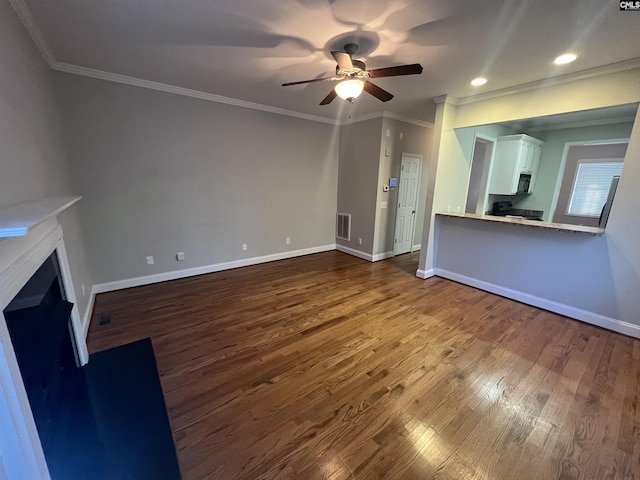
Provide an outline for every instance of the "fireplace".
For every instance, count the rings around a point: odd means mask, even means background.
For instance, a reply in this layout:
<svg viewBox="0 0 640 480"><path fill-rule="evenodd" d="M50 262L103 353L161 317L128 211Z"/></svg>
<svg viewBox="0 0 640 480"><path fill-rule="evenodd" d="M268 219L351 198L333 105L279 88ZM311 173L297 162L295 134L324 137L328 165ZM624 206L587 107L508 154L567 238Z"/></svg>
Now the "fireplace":
<svg viewBox="0 0 640 480"><path fill-rule="evenodd" d="M55 430L65 405L69 400L78 366L70 321L73 304L67 301L62 281L56 251L47 258L4 310L3 312L33 416L46 459L54 446L55 439L58 434Z"/></svg>
<svg viewBox="0 0 640 480"><path fill-rule="evenodd" d="M38 200L0 209L0 397L0 478L13 478L48 479L49 475L42 447L9 331L5 311L10 318L16 304L6 310L16 296L43 264L53 255L57 263L57 280L60 290L47 293L49 300L55 298L70 303L71 307L68 340L75 349L72 362L78 361L84 365L88 360L85 338L85 329L77 308L69 264L67 258L62 229L55 216L81 197L57 197Z"/></svg>

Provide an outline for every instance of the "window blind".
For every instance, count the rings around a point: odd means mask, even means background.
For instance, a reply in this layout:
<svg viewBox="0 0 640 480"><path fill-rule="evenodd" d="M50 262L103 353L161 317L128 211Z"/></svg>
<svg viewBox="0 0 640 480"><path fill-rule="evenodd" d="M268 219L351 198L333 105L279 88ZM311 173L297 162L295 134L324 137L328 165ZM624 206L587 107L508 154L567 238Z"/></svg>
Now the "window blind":
<svg viewBox="0 0 640 480"><path fill-rule="evenodd" d="M595 217L599 216L606 201L613 176L620 175L623 164L622 162L607 162L591 163L586 162L579 163L571 194L568 210L568 215L590 216Z"/></svg>

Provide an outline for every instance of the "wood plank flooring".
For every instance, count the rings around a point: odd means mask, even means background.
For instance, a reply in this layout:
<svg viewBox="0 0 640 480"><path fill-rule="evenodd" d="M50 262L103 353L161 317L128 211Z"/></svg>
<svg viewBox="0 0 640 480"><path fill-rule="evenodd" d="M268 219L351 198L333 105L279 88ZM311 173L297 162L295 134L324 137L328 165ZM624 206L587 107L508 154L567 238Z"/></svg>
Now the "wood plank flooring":
<svg viewBox="0 0 640 480"><path fill-rule="evenodd" d="M90 353L151 336L153 342L183 478L188 479L601 479L640 479L640 341L442 279L416 279L417 257L416 253L372 264L336 251L98 295L88 338ZM99 326L99 315L111 312L112 324Z"/></svg>

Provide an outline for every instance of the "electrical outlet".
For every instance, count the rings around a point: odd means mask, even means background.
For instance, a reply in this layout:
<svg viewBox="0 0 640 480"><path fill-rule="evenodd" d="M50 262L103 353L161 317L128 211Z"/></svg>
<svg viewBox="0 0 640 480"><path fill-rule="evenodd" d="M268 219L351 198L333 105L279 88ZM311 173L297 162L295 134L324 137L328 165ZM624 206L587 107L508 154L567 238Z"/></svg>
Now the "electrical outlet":
<svg viewBox="0 0 640 480"><path fill-rule="evenodd" d="M152 256L148 256L147 255L146 260L147 265L153 265L154 263L154 257Z"/></svg>
<svg viewBox="0 0 640 480"><path fill-rule="evenodd" d="M176 260L179 261L183 261L185 260L185 256L184 252L177 252L176 256Z"/></svg>
<svg viewBox="0 0 640 480"><path fill-rule="evenodd" d="M290 245L291 243L291 239L290 237L286 237L285 241L286 245Z"/></svg>
<svg viewBox="0 0 640 480"><path fill-rule="evenodd" d="M242 250L244 251L248 250L246 249L248 248L246 243L243 243L242 246Z"/></svg>
<svg viewBox="0 0 640 480"><path fill-rule="evenodd" d="M358 237L357 239L357 243L358 245L362 245L363 242L362 237Z"/></svg>

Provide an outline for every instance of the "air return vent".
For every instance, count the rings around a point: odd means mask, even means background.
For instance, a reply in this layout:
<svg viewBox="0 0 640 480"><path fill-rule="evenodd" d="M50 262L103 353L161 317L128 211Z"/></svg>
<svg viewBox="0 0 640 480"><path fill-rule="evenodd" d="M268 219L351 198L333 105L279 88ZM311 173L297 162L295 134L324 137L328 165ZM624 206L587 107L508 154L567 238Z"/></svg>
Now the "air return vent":
<svg viewBox="0 0 640 480"><path fill-rule="evenodd" d="M351 214L342 213L338 213L337 216L337 230L336 228L337 235L336 235L338 239L350 241Z"/></svg>

